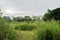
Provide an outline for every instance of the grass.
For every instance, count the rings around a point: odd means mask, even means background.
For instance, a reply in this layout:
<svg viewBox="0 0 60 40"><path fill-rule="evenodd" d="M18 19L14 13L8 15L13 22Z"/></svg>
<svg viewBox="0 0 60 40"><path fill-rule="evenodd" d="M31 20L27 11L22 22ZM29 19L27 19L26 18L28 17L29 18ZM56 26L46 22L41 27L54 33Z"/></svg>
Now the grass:
<svg viewBox="0 0 60 40"><path fill-rule="evenodd" d="M10 30L14 30L16 32L15 36L16 35L17 40L47 40L48 37L48 39L55 40L60 40L60 21L46 21L48 22L40 21L36 21L34 22L28 22L30 23L24 22L12 22L8 23L9 25ZM17 26L22 27L23 25L26 26L28 26L24 28L26 28L30 25L30 26L34 26L33 29L34 30L21 30L15 29ZM51 37L49 37L50 34ZM46 38L46 37L47 37L47 38Z"/></svg>
<svg viewBox="0 0 60 40"><path fill-rule="evenodd" d="M34 32L32 31L18 31L17 34L18 40L33 40L35 35L34 36Z"/></svg>

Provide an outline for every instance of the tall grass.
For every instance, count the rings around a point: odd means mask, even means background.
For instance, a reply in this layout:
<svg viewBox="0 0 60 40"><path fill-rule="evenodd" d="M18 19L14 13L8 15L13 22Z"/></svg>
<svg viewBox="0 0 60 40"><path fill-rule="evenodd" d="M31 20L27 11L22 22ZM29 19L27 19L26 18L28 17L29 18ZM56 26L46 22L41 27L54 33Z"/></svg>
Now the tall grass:
<svg viewBox="0 0 60 40"><path fill-rule="evenodd" d="M50 21L44 22L46 21L42 21L28 22L13 22L9 23L4 21L4 20L1 19L0 22L0 40L60 40L60 21Z"/></svg>
<svg viewBox="0 0 60 40"><path fill-rule="evenodd" d="M16 35L15 31L11 28L9 27L9 23L5 21L2 19L0 19L0 40L16 40Z"/></svg>
<svg viewBox="0 0 60 40"><path fill-rule="evenodd" d="M36 40L60 40L60 28L59 24L60 24L58 21L54 21L46 22L42 21L44 22L40 22L39 29L38 27L37 31L36 35L37 34Z"/></svg>

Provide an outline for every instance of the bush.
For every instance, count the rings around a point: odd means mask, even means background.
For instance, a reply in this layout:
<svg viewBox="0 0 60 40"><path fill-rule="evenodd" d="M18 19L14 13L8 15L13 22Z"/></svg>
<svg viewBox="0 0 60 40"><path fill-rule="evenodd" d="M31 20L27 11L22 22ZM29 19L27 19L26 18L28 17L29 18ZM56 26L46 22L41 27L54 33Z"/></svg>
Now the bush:
<svg viewBox="0 0 60 40"><path fill-rule="evenodd" d="M16 35L15 31L10 28L8 23L1 19L0 20L0 40L16 40Z"/></svg>
<svg viewBox="0 0 60 40"><path fill-rule="evenodd" d="M51 31L50 30L46 30L45 40L53 40L53 35Z"/></svg>
<svg viewBox="0 0 60 40"><path fill-rule="evenodd" d="M36 34L37 36L36 35L36 40L60 40L60 24L59 26L60 23L56 21L49 21L51 22L47 21L49 22L41 22L40 26L37 30Z"/></svg>
<svg viewBox="0 0 60 40"><path fill-rule="evenodd" d="M35 26L30 24L31 23L27 24L29 23L21 23L21 24L16 26L15 29L27 31L28 29L29 31L35 29Z"/></svg>
<svg viewBox="0 0 60 40"><path fill-rule="evenodd" d="M36 40L53 40L53 35L50 30L44 29L39 30L37 31L37 35Z"/></svg>

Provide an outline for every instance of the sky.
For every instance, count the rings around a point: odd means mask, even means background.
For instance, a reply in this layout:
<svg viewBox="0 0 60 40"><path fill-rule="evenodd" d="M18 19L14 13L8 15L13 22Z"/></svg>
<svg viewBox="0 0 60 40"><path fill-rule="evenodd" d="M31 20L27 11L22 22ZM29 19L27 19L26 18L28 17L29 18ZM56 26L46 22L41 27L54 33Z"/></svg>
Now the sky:
<svg viewBox="0 0 60 40"><path fill-rule="evenodd" d="M47 11L47 9L52 9L60 7L60 0L0 0L0 8L2 9L3 15L10 16L20 16L18 15L22 16L29 15L27 16L38 15L44 15Z"/></svg>

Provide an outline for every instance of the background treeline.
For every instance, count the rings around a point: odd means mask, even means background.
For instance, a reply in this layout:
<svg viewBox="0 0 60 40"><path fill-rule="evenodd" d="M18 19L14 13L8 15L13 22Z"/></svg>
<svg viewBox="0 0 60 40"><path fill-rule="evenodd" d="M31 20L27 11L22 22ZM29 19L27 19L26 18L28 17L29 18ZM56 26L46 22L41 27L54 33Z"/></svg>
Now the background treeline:
<svg viewBox="0 0 60 40"><path fill-rule="evenodd" d="M3 16L2 18L7 21L11 21L9 22L14 21L21 22L28 21L26 22L31 21L41 20L40 17L41 16L31 16L33 17L29 16L23 16L25 17L21 16L13 17L7 16Z"/></svg>
<svg viewBox="0 0 60 40"><path fill-rule="evenodd" d="M45 16L23 16L25 17L20 16L16 17L5 16L1 17L7 21L15 21L20 22L27 21L31 21L42 20L47 21L47 20L51 21L52 20L57 20L55 21L60 20L60 8L57 8L52 10L48 9L47 12L43 15Z"/></svg>

